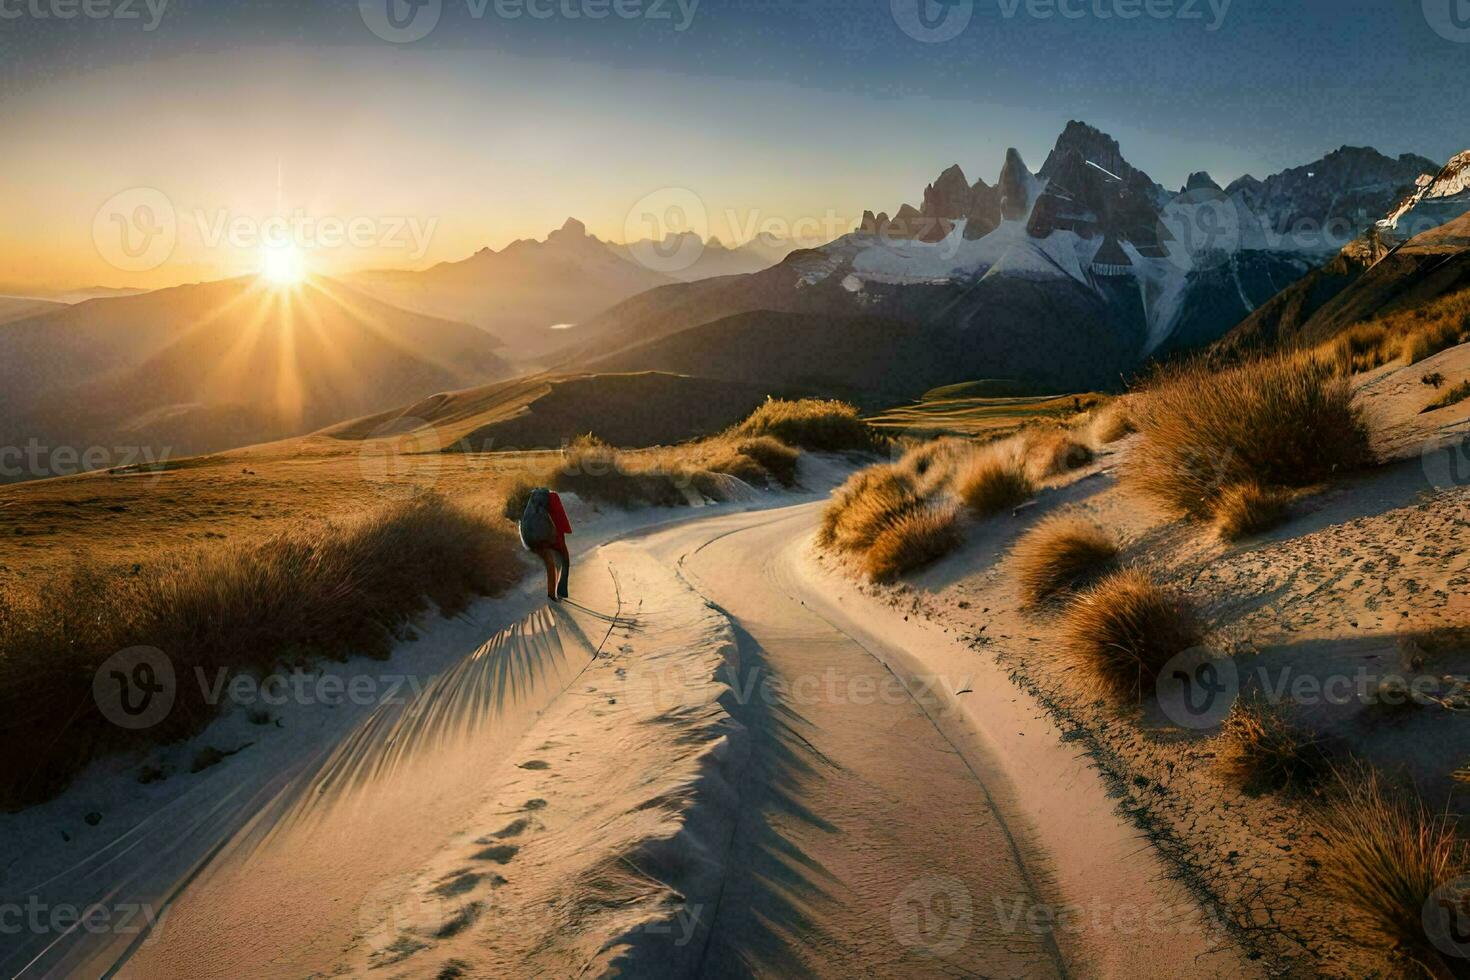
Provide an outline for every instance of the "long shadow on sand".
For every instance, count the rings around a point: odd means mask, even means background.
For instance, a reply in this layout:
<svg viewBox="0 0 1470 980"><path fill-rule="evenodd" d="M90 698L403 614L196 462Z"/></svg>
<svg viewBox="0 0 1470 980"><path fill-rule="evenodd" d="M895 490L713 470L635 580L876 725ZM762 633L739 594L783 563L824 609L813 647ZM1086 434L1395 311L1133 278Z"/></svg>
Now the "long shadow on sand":
<svg viewBox="0 0 1470 980"><path fill-rule="evenodd" d="M248 859L276 837L326 818L332 807L399 780L410 785L466 758L480 733L488 731L549 676L568 673L601 644L611 627L637 628L629 619L541 606L418 688L410 677L339 740L312 750L308 745L286 770L253 773L222 790L218 780L206 778L149 818L82 857L66 872L40 884L0 880L7 893L33 896L46 905L130 904L162 912L191 882ZM89 971L127 956L149 937L149 922L136 935L75 929L65 935L28 934L0 944L4 976L60 975Z"/></svg>
<svg viewBox="0 0 1470 980"><path fill-rule="evenodd" d="M780 824L795 822L830 833L837 829L802 803L803 782L837 765L813 747L802 733L811 724L791 706L780 685L766 667L764 651L754 637L731 620L739 651L738 676L726 678L732 689L722 700L727 710L748 729L751 756L738 789L740 806L727 859L727 876L705 934L700 976L737 978L788 974L804 960L798 948L842 942L842 937L828 936L805 912L815 904L835 901L831 888L838 880L781 833Z"/></svg>

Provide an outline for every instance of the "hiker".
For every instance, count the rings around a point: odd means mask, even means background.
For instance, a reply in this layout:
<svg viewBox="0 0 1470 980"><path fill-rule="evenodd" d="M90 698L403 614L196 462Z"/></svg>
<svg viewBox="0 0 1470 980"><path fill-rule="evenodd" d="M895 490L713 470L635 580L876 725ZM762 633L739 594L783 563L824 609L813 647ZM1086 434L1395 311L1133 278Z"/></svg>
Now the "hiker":
<svg viewBox="0 0 1470 980"><path fill-rule="evenodd" d="M557 493L546 488L537 488L532 490L521 518L519 529L523 546L540 556L545 564L547 576L547 596L553 603L568 597L568 582L570 557L564 538L572 529ZM560 575L557 570L557 557L560 561Z"/></svg>

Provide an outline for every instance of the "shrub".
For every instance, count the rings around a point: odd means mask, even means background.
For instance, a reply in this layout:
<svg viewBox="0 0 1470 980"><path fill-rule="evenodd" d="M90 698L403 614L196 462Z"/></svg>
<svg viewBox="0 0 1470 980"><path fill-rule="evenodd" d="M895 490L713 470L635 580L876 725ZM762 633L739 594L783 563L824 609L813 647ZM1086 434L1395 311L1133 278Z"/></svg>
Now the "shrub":
<svg viewBox="0 0 1470 980"><path fill-rule="evenodd" d="M1136 430L1132 418L1128 401L1122 397L1109 402L1096 412L1091 425L1091 432L1098 445L1105 445L1117 441Z"/></svg>
<svg viewBox="0 0 1470 980"><path fill-rule="evenodd" d="M1065 430L1057 428L1030 431L1024 438L1023 443L1029 475L1038 480L1048 477L1066 473L1092 462L1094 455L1091 449Z"/></svg>
<svg viewBox="0 0 1470 980"><path fill-rule="evenodd" d="M1266 485L1303 486L1322 481L1337 471L1365 465L1371 460L1366 427L1347 381L1335 375L1331 366L1317 358L1299 354L1258 360L1216 372L1200 361L1164 374L1150 387L1133 414L1142 436L1125 477L1134 487L1183 515L1207 516L1224 487L1253 480Z"/></svg>
<svg viewBox="0 0 1470 980"><path fill-rule="evenodd" d="M773 476L761 462L753 456L743 452L733 444L722 442L706 449L699 460L698 467L706 471L733 477L747 484L758 487L767 486L774 480ZM696 487L701 484L696 479Z"/></svg>
<svg viewBox="0 0 1470 980"><path fill-rule="evenodd" d="M886 445L886 438L861 419L856 408L848 403L832 400L805 399L794 401L769 398L733 430L734 435L754 437L771 436L789 445L813 451L881 451Z"/></svg>
<svg viewBox="0 0 1470 980"><path fill-rule="evenodd" d="M195 681L195 672L270 670L275 664L355 654L386 655L395 632L430 599L448 616L460 611L473 595L500 593L523 574L518 544L502 525L431 495L402 503L350 523L304 526L252 543L220 545L119 571L83 566L32 591L0 594L0 743L30 748L0 755L0 807L24 804L52 796L90 759L110 749L181 738L200 730L214 712ZM113 653L134 646L156 647L171 659L177 682L175 706L163 723L134 732L109 724L92 697L93 674Z"/></svg>
<svg viewBox="0 0 1470 980"><path fill-rule="evenodd" d="M793 487L796 482L800 451L771 436L763 436L740 441L735 447L738 453L755 461L780 484L785 487Z"/></svg>
<svg viewBox="0 0 1470 980"><path fill-rule="evenodd" d="M1362 372L1401 359L1410 364L1417 363L1438 352L1467 341L1467 329L1470 325L1470 290L1462 290L1420 306L1354 325L1326 345L1329 356L1343 374Z"/></svg>
<svg viewBox="0 0 1470 980"><path fill-rule="evenodd" d="M1384 952L1431 977L1455 976L1425 930L1424 911L1438 889L1470 871L1470 861L1447 816L1432 816L1419 799L1390 791L1375 774L1341 778L1339 792L1313 815L1317 841L1313 855L1319 864L1318 888L1346 920L1343 930L1362 946Z"/></svg>
<svg viewBox="0 0 1470 980"><path fill-rule="evenodd" d="M882 530L904 513L922 506L923 501L916 491L908 474L895 465L879 465L859 471L834 493L824 512L819 531L819 543L846 551L864 551L869 548Z"/></svg>
<svg viewBox="0 0 1470 980"><path fill-rule="evenodd" d="M954 550L962 541L961 520L957 506L951 504L927 505L904 511L887 523L877 535L864 557L863 568L869 578L877 582L888 582L901 575L932 563Z"/></svg>
<svg viewBox="0 0 1470 980"><path fill-rule="evenodd" d="M1408 364L1416 364L1439 352L1460 344L1464 323L1444 320L1428 325L1411 333L1402 340L1400 348L1401 355Z"/></svg>
<svg viewBox="0 0 1470 980"><path fill-rule="evenodd" d="M1421 410L1420 415L1429 412L1455 404L1470 397L1470 378L1454 385Z"/></svg>
<svg viewBox="0 0 1470 980"><path fill-rule="evenodd" d="M1328 772L1328 761L1318 742L1287 723L1278 710L1258 700L1241 698L1233 704L1217 738L1216 764L1231 782L1250 793L1272 792L1292 788L1307 788Z"/></svg>
<svg viewBox="0 0 1470 980"><path fill-rule="evenodd" d="M1328 344L1328 357L1334 364L1336 373L1345 376L1368 371L1394 360L1398 355L1394 341L1390 341L1388 328L1382 323L1373 322L1354 325Z"/></svg>
<svg viewBox="0 0 1470 980"><path fill-rule="evenodd" d="M1016 545L1014 552L1017 574L1027 602L1037 603L1058 593L1072 589L1110 567L1118 556L1118 547L1112 536L1095 523L1076 516L1061 514L1046 518L1025 534Z"/></svg>
<svg viewBox="0 0 1470 980"><path fill-rule="evenodd" d="M1201 632L1193 613L1179 597L1155 584L1142 569L1125 569L1111 573L1081 595L1068 608L1063 626L1063 651L1089 688L1108 699L1137 702L1153 689L1159 671L1171 657L1200 643Z"/></svg>
<svg viewBox="0 0 1470 980"><path fill-rule="evenodd" d="M1231 541L1270 529L1280 523L1286 515L1290 501L1290 495L1278 489L1265 487L1252 479L1225 487L1213 502L1212 510L1215 527L1222 538Z"/></svg>
<svg viewBox="0 0 1470 980"><path fill-rule="evenodd" d="M1013 508L1031 497L1035 491L1034 485L1020 462L999 451L977 453L955 476L955 493L974 514L981 517L991 516Z"/></svg>

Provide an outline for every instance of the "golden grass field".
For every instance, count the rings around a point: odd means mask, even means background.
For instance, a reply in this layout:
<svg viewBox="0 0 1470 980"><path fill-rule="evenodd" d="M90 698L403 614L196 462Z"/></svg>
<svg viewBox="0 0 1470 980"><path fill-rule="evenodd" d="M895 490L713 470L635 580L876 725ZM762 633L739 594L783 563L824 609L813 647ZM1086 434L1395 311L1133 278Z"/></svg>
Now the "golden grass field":
<svg viewBox="0 0 1470 980"><path fill-rule="evenodd" d="M1028 423L1063 420L1091 407L1105 397L1094 393L1029 396L1016 396L993 393L1007 390L1007 386L994 382L975 382L932 389L916 402L890 408L869 417L868 423L891 436L909 435L917 438L950 435L974 437L999 437L1010 434Z"/></svg>

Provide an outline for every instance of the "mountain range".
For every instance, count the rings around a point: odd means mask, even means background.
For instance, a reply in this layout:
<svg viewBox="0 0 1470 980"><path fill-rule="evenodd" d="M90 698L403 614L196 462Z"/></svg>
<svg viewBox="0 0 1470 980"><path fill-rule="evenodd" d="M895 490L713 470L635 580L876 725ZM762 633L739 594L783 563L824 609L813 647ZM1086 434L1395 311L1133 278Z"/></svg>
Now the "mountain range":
<svg viewBox="0 0 1470 980"><path fill-rule="evenodd" d="M278 289L251 277L57 305L29 299L0 299L0 360L7 365L7 385L0 393L0 445L153 446L177 456L284 438L547 368L558 376L658 373L725 382L731 405L761 392L834 395L877 409L945 384L997 377L1040 391L1118 387L1151 360L1213 345L1227 352L1329 336L1364 317L1470 286L1470 150L1439 167L1425 158L1347 147L1260 180L1246 175L1223 187L1202 170L1171 192L1127 160L1116 140L1085 123L1071 122L1034 174L1011 148L993 185L952 164L894 213L867 211L850 234L782 256L781 244L759 239L735 249L687 233L622 245L603 242L571 218L543 241L526 240L420 271L381 271ZM665 400L699 387L645 377L609 388L633 399L652 391ZM542 406L543 415L575 391L573 385Z"/></svg>
<svg viewBox="0 0 1470 980"><path fill-rule="evenodd" d="M589 235L583 223L570 217L562 227L548 234L545 240L520 239L497 251L486 247L463 260L441 263L423 271L391 270L366 271L346 277L353 286L402 308L477 325L506 341L505 355L518 363L533 364L551 351L567 344L570 335L584 320L618 302L658 286L719 276L754 272L777 262L784 254L777 243L758 239L737 248L727 248L716 239L704 240L691 232L619 245Z"/></svg>
<svg viewBox="0 0 1470 980"><path fill-rule="evenodd" d="M1307 274L1329 262L1367 230L1409 215L1419 222L1446 220L1465 209L1464 182L1437 179L1446 169L1411 153L1392 158L1369 148L1343 147L1307 164L1260 179L1247 175L1222 188L1204 171L1173 193L1128 162L1114 138L1076 120L1067 125L1035 174L1013 148L994 184L969 180L959 165L950 166L922 191L919 205L903 204L892 213L867 211L855 231L819 248L797 251L775 267L745 276L667 285L631 298L584 323L563 365L592 369L667 370L732 378L762 373L771 384L817 383L835 391L863 387L867 368L844 373L842 359L807 355L839 343L846 328L874 343L873 322L891 323L893 351L904 350L903 378L883 394L982 377L1009 377L1046 389L1113 385L1151 359L1206 346ZM749 351L750 365L732 364L731 347Z"/></svg>

